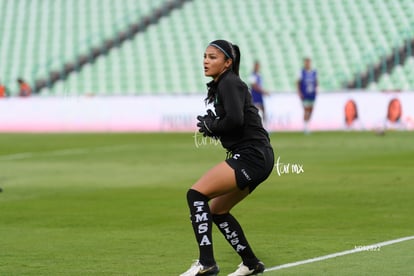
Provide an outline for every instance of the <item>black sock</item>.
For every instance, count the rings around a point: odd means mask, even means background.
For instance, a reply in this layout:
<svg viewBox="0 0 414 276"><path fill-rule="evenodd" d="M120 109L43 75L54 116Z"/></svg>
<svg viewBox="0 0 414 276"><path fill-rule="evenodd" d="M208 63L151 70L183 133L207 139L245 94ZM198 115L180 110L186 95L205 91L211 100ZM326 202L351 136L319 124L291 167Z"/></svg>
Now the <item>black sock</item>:
<svg viewBox="0 0 414 276"><path fill-rule="evenodd" d="M212 237L212 220L209 206L208 204L209 198L199 192L195 190L190 189L187 193L187 198L188 204L190 211L190 217L196 238L199 248L199 260L202 265L206 266L210 266L215 264L213 252Z"/></svg>
<svg viewBox="0 0 414 276"><path fill-rule="evenodd" d="M217 215L212 216L214 222L217 226L226 239L236 252L239 254L243 261L244 265L248 266L251 269L259 262L248 243L246 238L240 225L236 219L229 213L225 214Z"/></svg>

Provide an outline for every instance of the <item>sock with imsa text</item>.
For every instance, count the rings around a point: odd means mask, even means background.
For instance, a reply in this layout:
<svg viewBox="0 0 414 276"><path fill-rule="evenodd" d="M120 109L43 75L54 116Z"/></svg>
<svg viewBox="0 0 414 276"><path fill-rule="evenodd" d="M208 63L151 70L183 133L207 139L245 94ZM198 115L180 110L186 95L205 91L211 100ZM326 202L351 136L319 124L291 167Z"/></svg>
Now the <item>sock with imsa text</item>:
<svg viewBox="0 0 414 276"><path fill-rule="evenodd" d="M253 252L249 245L241 227L237 220L229 213L218 215L213 215L213 220L221 232L229 243L242 259L244 264L250 268L258 263L259 261Z"/></svg>
<svg viewBox="0 0 414 276"><path fill-rule="evenodd" d="M190 189L187 193L187 198L188 204L190 211L190 217L196 238L199 248L199 260L202 265L206 266L210 266L215 264L213 252L212 237L212 220L210 210L208 203L209 199L204 195L194 190Z"/></svg>

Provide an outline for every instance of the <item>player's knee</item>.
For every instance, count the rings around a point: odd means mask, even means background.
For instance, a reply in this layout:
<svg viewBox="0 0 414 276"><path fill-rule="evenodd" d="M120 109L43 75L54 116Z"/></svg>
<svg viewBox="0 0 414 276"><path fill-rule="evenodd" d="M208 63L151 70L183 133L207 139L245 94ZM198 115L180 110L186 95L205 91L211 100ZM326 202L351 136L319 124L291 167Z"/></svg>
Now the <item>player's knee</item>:
<svg viewBox="0 0 414 276"><path fill-rule="evenodd" d="M192 188L188 190L186 196L188 202L193 202L198 200L209 201L209 198L200 192Z"/></svg>
<svg viewBox="0 0 414 276"><path fill-rule="evenodd" d="M223 220L227 219L229 215L228 211L227 213L219 214L212 214L212 219L215 224L218 225L223 222Z"/></svg>
<svg viewBox="0 0 414 276"><path fill-rule="evenodd" d="M228 214L230 211L230 209L226 208L223 206L218 206L213 202L210 206L210 210L213 215L217 215L217 216L225 214Z"/></svg>

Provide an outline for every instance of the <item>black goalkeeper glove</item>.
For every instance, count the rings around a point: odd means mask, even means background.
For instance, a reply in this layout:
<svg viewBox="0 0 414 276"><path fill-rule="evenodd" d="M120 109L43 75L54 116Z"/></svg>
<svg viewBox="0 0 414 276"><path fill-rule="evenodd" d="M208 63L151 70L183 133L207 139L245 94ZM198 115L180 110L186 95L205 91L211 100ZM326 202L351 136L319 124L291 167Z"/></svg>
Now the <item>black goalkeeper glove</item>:
<svg viewBox="0 0 414 276"><path fill-rule="evenodd" d="M207 115L201 116L197 116L197 120L200 121L196 124L199 128L199 132L203 134L204 137L208 136L211 137L215 137L215 136L212 130L212 126L215 119L217 118L213 111L209 109L208 111L207 109Z"/></svg>

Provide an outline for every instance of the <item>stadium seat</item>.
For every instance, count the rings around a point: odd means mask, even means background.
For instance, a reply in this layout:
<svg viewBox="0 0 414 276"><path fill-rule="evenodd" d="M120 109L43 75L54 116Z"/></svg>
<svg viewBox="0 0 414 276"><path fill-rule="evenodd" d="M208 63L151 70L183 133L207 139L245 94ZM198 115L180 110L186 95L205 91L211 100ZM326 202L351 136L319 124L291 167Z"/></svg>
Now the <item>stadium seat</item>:
<svg viewBox="0 0 414 276"><path fill-rule="evenodd" d="M18 92L15 81L19 76L31 83L37 79L46 77L51 70L61 70L64 63L74 60L79 54L85 54L91 47L96 46L106 39L112 37L118 32L148 13L166 0L143 1L81 0L66 1L62 0L35 0L31 1L21 0L13 1L0 1L0 32L2 36L0 43L0 59L2 63L0 70L0 79L14 93ZM53 95L56 90L60 89L60 85L51 88L51 93L44 93Z"/></svg>
<svg viewBox="0 0 414 276"><path fill-rule="evenodd" d="M403 66L396 66L390 75L385 75L380 78L379 83L379 88L382 90L390 89L395 90L412 90L414 82L414 57L411 57L405 62Z"/></svg>
<svg viewBox="0 0 414 276"><path fill-rule="evenodd" d="M357 73L362 72L414 36L413 0L379 1L361 1L357 0L341 1L320 0L298 1L285 0L275 1L236 0L214 1L194 0L186 3L179 9L172 12L130 40L112 49L105 55L68 77L64 86L59 84L40 93L46 95L60 95L63 87L76 95L93 93L99 95L130 95L175 93L204 93L207 80L202 73L202 59L204 48L209 41L220 38L231 40L239 45L242 51L241 76L246 80L251 72L255 60L261 61L264 86L271 91L295 91L295 83L304 56L311 56L314 66L318 70L320 91L337 91ZM98 45L169 0L144 1L80 0L66 1L62 0L0 1L0 8L2 39L0 43L0 57L3 63L0 69L0 77L13 91L17 91L15 81L18 76L32 82L39 78L46 77L51 70L60 70L65 62L72 61L77 55L87 53L90 48ZM401 68L375 83L378 88L401 86L408 89L414 89L413 73L407 61ZM211 17L206 15L207 11L220 10Z"/></svg>

